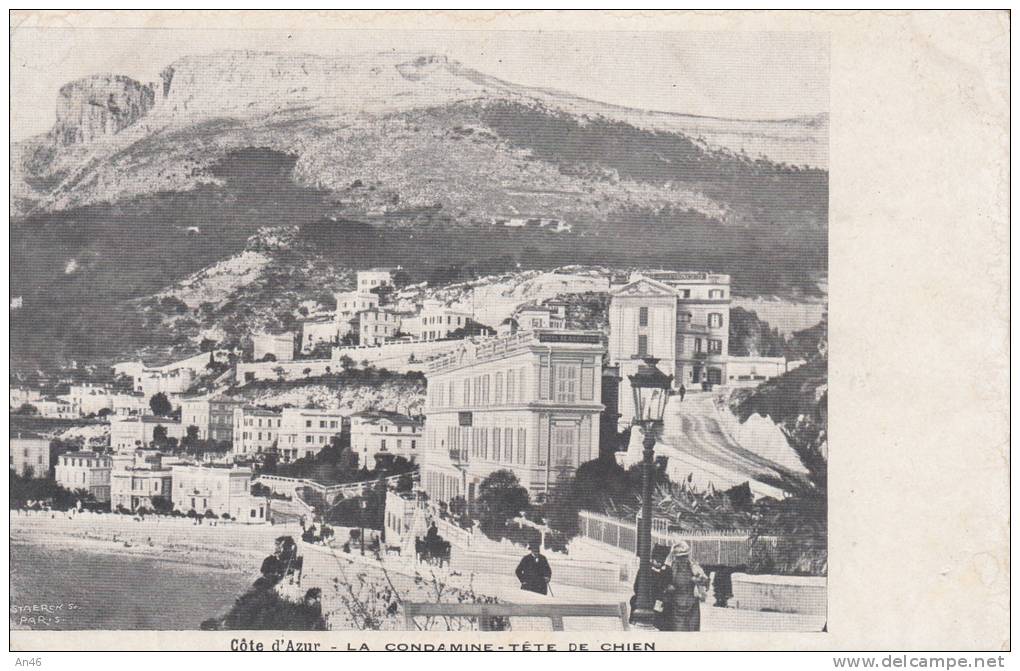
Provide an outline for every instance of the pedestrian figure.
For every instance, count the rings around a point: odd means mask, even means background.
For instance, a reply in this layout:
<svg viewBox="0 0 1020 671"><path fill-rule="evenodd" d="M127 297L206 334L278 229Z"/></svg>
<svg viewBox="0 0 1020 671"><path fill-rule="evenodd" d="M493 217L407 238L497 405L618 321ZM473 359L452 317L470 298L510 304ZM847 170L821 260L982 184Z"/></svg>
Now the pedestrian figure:
<svg viewBox="0 0 1020 671"><path fill-rule="evenodd" d="M548 587L551 577L551 569L547 560L540 552L541 548L539 543L535 542L529 545L531 552L522 558L515 572L517 577L521 583L521 589L545 595L548 593Z"/></svg>
<svg viewBox="0 0 1020 671"><path fill-rule="evenodd" d="M653 624L658 630L667 630L668 620L672 611L667 591L671 581L672 576L665 563L670 553L670 547L662 544L656 544L653 549L650 561L651 572L650 576L651 584L651 591L655 616ZM634 593L630 600L630 623L634 624L633 613L637 606L637 595L639 587L639 578L635 578Z"/></svg>
<svg viewBox="0 0 1020 671"><path fill-rule="evenodd" d="M708 578L700 566L691 559L690 546L683 540L673 546L668 561L668 570L670 581L666 590L667 602L671 612L664 619L665 631L700 631L700 603L706 594L705 589L708 583Z"/></svg>
<svg viewBox="0 0 1020 671"><path fill-rule="evenodd" d="M682 382L678 390L678 395L681 402L683 402L686 393L686 389L683 383Z"/></svg>

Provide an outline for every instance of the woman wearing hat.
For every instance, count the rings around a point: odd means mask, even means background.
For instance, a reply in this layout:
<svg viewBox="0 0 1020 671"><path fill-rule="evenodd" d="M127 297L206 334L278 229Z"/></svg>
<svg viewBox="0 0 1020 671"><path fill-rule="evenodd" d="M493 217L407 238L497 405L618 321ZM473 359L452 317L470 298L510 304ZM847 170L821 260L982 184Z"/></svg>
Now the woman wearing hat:
<svg viewBox="0 0 1020 671"><path fill-rule="evenodd" d="M700 631L700 603L705 597L708 579L701 567L691 559L691 551L688 542L680 541L671 548L666 570L671 578L666 588L667 613L664 618L664 626L659 628L666 631Z"/></svg>
<svg viewBox="0 0 1020 671"><path fill-rule="evenodd" d="M669 603L666 590L670 583L671 576L665 564L670 554L670 546L657 544L653 547L650 559L651 576L652 586L651 591L653 596L655 617L653 624L658 630L664 630L668 623ZM634 593L630 601L631 623L633 624L633 613L636 608L638 585L637 578L634 585Z"/></svg>

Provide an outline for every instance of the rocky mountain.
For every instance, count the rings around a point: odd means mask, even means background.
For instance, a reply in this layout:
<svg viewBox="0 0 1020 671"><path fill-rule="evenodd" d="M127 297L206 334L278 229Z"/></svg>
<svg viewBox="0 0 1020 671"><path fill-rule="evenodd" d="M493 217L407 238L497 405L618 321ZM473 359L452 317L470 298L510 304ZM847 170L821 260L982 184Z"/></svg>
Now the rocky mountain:
<svg viewBox="0 0 1020 671"><path fill-rule="evenodd" d="M326 271L334 284L353 268L402 264L418 282L443 285L513 270L541 271L566 265L687 267L732 273L735 291L747 296L812 296L825 275L827 251L827 118L768 121L713 119L630 109L497 80L440 56L385 53L346 58L307 55L229 52L188 57L170 65L151 83L108 74L74 82L61 89L56 124L49 134L12 145L12 286L14 359L63 360L114 356L138 341L166 343L180 337L139 315L136 303L249 250L249 239L263 228L284 228L293 232L299 252L272 254L275 277L289 276L296 286L315 285L311 272Z"/></svg>

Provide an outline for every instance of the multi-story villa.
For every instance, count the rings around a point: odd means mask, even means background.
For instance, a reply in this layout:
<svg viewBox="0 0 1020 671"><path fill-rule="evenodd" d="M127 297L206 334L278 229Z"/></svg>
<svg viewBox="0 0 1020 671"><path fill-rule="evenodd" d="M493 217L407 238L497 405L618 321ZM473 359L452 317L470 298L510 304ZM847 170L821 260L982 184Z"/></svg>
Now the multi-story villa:
<svg viewBox="0 0 1020 671"><path fill-rule="evenodd" d="M353 291L334 294L337 302L335 316L337 333L338 337L346 336L358 322L356 318L359 312L378 308L380 298L376 293Z"/></svg>
<svg viewBox="0 0 1020 671"><path fill-rule="evenodd" d="M209 510L219 518L226 514L242 523L265 523L269 517L269 499L252 496L250 492L251 469L214 465L173 465L172 470L173 479L172 500L174 509L184 513L192 511L204 516Z"/></svg>
<svg viewBox="0 0 1020 671"><path fill-rule="evenodd" d="M635 373L644 357L658 358L658 368L674 377L674 386L684 384L688 389L705 383L720 384L727 380L728 338L730 302L730 279L729 275L698 272L655 271L632 275L630 282L611 291L609 351L610 364L620 367L620 412L623 420L629 420L634 414L633 399L628 376Z"/></svg>
<svg viewBox="0 0 1020 671"><path fill-rule="evenodd" d="M369 293L371 290L384 285L393 285L393 280L392 275L398 268L373 268L363 271L357 271L357 290L361 293Z"/></svg>
<svg viewBox="0 0 1020 671"><path fill-rule="evenodd" d="M57 483L66 489L71 490L83 489L88 491L100 502L108 502L111 498L111 473L113 465L112 456L91 452L79 451L66 453L59 455L55 470L55 478Z"/></svg>
<svg viewBox="0 0 1020 671"><path fill-rule="evenodd" d="M282 413L256 407L247 406L235 408L233 422L233 452L235 456L243 456L264 453L276 448L282 426Z"/></svg>
<svg viewBox="0 0 1020 671"><path fill-rule="evenodd" d="M10 437L10 445L9 468L20 476L30 478L44 478L48 477L50 465L50 440L41 436L26 432L11 432Z"/></svg>
<svg viewBox="0 0 1020 671"><path fill-rule="evenodd" d="M549 306L528 305L518 308L514 316L518 330L543 329L560 329L565 328L565 306L559 303Z"/></svg>
<svg viewBox="0 0 1020 671"><path fill-rule="evenodd" d="M380 345L393 338L401 330L402 314L383 308L375 308L358 312L359 334L359 344L363 346L375 346Z"/></svg>
<svg viewBox="0 0 1020 671"><path fill-rule="evenodd" d="M305 354L312 352L317 346L324 343L328 345L337 344L339 328L335 315L327 314L314 316L302 322L301 343L301 351Z"/></svg>
<svg viewBox="0 0 1020 671"><path fill-rule="evenodd" d="M186 397L181 400L182 417L181 422L187 432L187 427L194 426L198 427L198 437L203 440L211 440L219 442L233 442L234 409L242 405L244 401L239 401L222 396L201 396L199 397Z"/></svg>
<svg viewBox="0 0 1020 671"><path fill-rule="evenodd" d="M511 470L535 498L546 495L562 471L572 472L580 465L599 456L599 415L603 408L601 401L603 338L600 332L534 329L522 331L508 337L487 339L477 343L466 341L459 349L429 362L424 451L420 456L423 486L433 501L447 501L460 495L471 503L482 480L497 469Z"/></svg>
<svg viewBox="0 0 1020 671"><path fill-rule="evenodd" d="M413 418L395 412L373 411L363 411L351 415L351 448L358 457L359 467L374 468L376 454L390 454L412 460L416 459L422 436L422 423Z"/></svg>
<svg viewBox="0 0 1020 671"><path fill-rule="evenodd" d="M166 431L167 438L174 438L181 440L184 435L184 425L180 422L163 417L147 415L139 417L111 418L110 425L110 445L113 450L132 450L150 445L153 443L157 427L162 426Z"/></svg>
<svg viewBox="0 0 1020 671"><path fill-rule="evenodd" d="M333 436L342 433L344 417L338 410L328 410L304 408L286 408L282 411L277 448L281 461L287 462L302 458L313 457L330 443Z"/></svg>
<svg viewBox="0 0 1020 671"><path fill-rule="evenodd" d="M452 332L462 329L468 325L471 314L448 306L441 301L431 299L423 302L421 311L417 316L405 319L403 328L411 335L420 340L438 340L448 338Z"/></svg>
<svg viewBox="0 0 1020 671"><path fill-rule="evenodd" d="M170 466L164 465L160 455L148 450L138 450L132 462L111 471L111 508L115 510L120 507L133 511L141 508L156 509L152 499L161 498L168 505L171 501L172 470Z"/></svg>

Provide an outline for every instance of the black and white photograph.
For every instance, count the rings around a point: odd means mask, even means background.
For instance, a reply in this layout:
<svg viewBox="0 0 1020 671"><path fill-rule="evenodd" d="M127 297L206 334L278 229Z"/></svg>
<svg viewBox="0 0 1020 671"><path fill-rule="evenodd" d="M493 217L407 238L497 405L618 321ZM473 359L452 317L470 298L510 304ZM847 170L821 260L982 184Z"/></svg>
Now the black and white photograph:
<svg viewBox="0 0 1020 671"><path fill-rule="evenodd" d="M711 632L826 634L830 626L829 364L831 35L822 29L612 31L560 30L308 29L169 27L66 27L12 18L10 37L9 468L10 630L25 632L406 632L471 635L508 646L537 632L646 635L655 650L683 649ZM887 555L868 570L910 573Z"/></svg>

